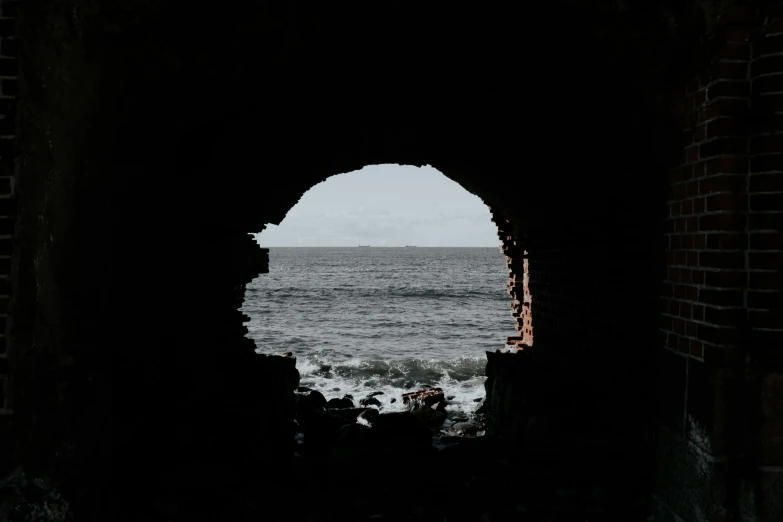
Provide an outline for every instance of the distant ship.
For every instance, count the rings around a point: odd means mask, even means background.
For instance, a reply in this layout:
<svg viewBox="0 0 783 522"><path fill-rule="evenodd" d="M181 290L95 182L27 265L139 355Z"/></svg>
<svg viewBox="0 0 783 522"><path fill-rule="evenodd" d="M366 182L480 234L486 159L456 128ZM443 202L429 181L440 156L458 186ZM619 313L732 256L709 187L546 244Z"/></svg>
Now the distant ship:
<svg viewBox="0 0 783 522"><path fill-rule="evenodd" d="M364 248L370 247L370 245L359 245L359 247Z"/></svg>
<svg viewBox="0 0 783 522"><path fill-rule="evenodd" d="M407 245L404 247L409 248L414 248L417 246L415 245Z"/></svg>

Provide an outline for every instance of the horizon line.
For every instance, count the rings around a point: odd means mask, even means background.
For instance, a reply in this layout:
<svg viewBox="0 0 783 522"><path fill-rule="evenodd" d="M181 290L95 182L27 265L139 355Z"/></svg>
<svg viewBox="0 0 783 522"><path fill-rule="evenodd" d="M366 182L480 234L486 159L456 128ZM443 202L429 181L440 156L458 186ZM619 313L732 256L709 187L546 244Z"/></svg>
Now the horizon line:
<svg viewBox="0 0 783 522"><path fill-rule="evenodd" d="M418 245L357 245L335 245L331 246L317 245L302 245L280 246L266 246L259 243L262 248L498 248L502 245L488 246L440 246Z"/></svg>

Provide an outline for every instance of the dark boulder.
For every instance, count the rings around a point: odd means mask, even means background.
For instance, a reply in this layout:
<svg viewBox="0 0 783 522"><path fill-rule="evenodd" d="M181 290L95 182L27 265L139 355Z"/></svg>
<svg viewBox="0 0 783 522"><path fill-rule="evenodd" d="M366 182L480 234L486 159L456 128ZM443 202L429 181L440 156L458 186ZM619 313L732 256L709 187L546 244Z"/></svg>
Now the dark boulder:
<svg viewBox="0 0 783 522"><path fill-rule="evenodd" d="M326 402L325 407L329 409L337 409L354 408L354 404L352 400L345 398L333 398Z"/></svg>
<svg viewBox="0 0 783 522"><path fill-rule="evenodd" d="M369 408L365 410L357 417L356 422L363 425L371 427L373 423L377 418L380 415L377 409Z"/></svg>
<svg viewBox="0 0 783 522"><path fill-rule="evenodd" d="M304 451L308 454L313 455L323 454L331 446L339 440L341 432L341 428L347 424L346 420L329 412L320 410L313 410L309 416L307 425L304 431L303 440Z"/></svg>
<svg viewBox="0 0 783 522"><path fill-rule="evenodd" d="M376 392L369 393L367 397L369 398L374 397L380 395L384 395L384 392L380 391L376 391Z"/></svg>
<svg viewBox="0 0 783 522"><path fill-rule="evenodd" d="M361 399L360 401L360 405L363 406L376 406L380 407L381 406L381 402L377 399L373 397L367 397L369 398Z"/></svg>
<svg viewBox="0 0 783 522"><path fill-rule="evenodd" d="M297 405L297 410L301 413L302 411L320 409L324 407L327 403L326 399L321 393L316 390L308 389L309 391L296 393Z"/></svg>
<svg viewBox="0 0 783 522"><path fill-rule="evenodd" d="M372 422L372 427L368 433L368 439L378 442L396 443L400 445L418 448L431 447L432 441L432 432L425 426L412 414L408 412L394 412L392 413L379 414Z"/></svg>

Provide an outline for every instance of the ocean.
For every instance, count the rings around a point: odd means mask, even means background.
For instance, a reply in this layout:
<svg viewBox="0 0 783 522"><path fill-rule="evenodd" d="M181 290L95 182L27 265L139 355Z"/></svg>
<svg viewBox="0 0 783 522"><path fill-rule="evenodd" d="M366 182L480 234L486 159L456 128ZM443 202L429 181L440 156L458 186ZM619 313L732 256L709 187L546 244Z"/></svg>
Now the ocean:
<svg viewBox="0 0 783 522"><path fill-rule="evenodd" d="M505 292L508 279L504 254L497 248L383 247L300 248L270 248L269 273L260 276L247 286L243 312L251 317L248 336L256 342L258 353L294 352L301 377L301 385L317 389L329 399L351 395L356 403L371 392L380 392L381 411L398 411L404 409L400 395L426 386L441 387L449 400L449 411L473 413L480 404L475 400L484 397L485 352L505 348L506 336L515 335L510 296Z"/></svg>

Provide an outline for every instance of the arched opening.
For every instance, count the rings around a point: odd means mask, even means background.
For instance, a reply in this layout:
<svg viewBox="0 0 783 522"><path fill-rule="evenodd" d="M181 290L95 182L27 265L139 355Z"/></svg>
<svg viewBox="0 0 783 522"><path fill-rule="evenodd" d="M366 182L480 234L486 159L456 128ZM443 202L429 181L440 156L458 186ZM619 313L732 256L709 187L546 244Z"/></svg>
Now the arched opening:
<svg viewBox="0 0 783 522"><path fill-rule="evenodd" d="M303 387L318 390L335 405L352 406L371 404L383 411L404 411L410 407L403 396L422 389L443 390L445 417L433 427L454 433L453 424L467 421L480 407L484 396L486 353L515 346L514 319L520 312L508 310L521 287L523 274L510 274L506 260L513 242L509 229L501 232L485 202L430 166L373 165L345 174L335 175L309 189L277 226L270 226L255 237L260 247L269 249L269 272L247 284L242 312L249 318L247 336L256 342L258 354L294 353Z"/></svg>

